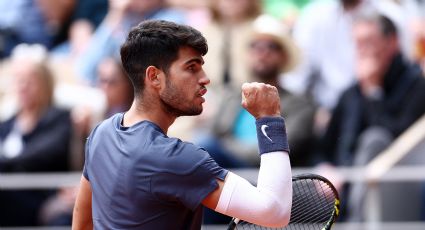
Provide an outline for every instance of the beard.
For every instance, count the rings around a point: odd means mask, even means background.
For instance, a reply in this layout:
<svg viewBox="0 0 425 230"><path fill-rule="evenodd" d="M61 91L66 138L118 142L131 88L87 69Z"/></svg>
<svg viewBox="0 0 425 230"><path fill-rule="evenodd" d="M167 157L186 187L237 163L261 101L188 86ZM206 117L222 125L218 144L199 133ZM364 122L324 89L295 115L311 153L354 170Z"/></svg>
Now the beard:
<svg viewBox="0 0 425 230"><path fill-rule="evenodd" d="M201 114L203 110L202 104L198 106L191 102L187 100L184 93L187 90L180 89L171 83L168 79L166 82L166 87L162 94L160 94L161 105L164 109L166 111L172 114L177 117L182 116L193 116Z"/></svg>

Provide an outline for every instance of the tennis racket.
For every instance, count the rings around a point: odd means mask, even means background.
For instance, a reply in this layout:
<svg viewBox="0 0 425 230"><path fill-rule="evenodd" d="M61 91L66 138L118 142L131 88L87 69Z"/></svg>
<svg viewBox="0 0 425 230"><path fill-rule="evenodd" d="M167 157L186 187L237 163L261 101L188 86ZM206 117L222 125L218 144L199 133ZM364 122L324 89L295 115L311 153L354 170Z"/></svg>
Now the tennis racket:
<svg viewBox="0 0 425 230"><path fill-rule="evenodd" d="M315 174L303 174L301 175L293 176L292 180L293 192L291 215L289 224L286 227L278 229L299 230L329 230L332 226L339 214L339 209L340 203L338 193L330 181L323 177ZM240 220L234 217L228 226L228 230L241 229L250 229L254 230L267 229L277 229L264 227Z"/></svg>

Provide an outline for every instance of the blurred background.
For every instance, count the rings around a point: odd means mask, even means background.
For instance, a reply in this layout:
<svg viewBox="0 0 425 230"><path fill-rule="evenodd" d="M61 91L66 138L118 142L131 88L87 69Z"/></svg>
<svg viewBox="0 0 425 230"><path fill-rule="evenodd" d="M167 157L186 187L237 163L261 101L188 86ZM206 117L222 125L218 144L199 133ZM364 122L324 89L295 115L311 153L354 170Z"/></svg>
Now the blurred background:
<svg viewBox="0 0 425 230"><path fill-rule="evenodd" d="M257 81L275 85L279 91L282 113L286 121L293 174L308 172L323 175L332 181L339 191L342 201L342 210L335 229L425 229L425 0L13 0L0 0L0 229L70 229L73 206L84 160L85 139L98 122L129 108L133 98L132 86L122 68L119 50L129 30L143 20L162 19L190 25L201 31L208 41L209 51L206 55L204 69L211 82L202 114L197 117L180 117L167 134L204 147L218 163L255 183L259 165L254 118L240 106L240 87L243 82ZM230 219L205 209L204 229L223 229Z"/></svg>

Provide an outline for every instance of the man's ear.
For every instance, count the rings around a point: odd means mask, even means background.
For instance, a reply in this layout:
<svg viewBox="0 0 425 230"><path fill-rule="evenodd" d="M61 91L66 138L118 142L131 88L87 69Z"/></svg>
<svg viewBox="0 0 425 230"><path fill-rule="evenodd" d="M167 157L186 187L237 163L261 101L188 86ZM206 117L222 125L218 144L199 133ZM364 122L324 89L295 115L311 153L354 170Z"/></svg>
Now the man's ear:
<svg viewBox="0 0 425 230"><path fill-rule="evenodd" d="M146 79L146 84L148 84L156 88L160 88L161 84L161 81L158 75L161 73L161 70L154 66L148 66L145 73L146 74L145 81Z"/></svg>

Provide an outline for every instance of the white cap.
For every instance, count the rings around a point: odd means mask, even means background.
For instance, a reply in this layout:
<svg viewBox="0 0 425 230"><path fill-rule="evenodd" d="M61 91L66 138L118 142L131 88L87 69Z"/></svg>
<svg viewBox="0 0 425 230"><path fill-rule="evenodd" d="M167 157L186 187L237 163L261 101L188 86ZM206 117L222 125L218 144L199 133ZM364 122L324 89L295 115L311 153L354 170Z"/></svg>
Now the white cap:
<svg viewBox="0 0 425 230"><path fill-rule="evenodd" d="M268 36L273 39L281 45L284 49L288 56L288 60L285 66L283 66L283 71L288 71L294 68L298 64L299 58L299 50L292 39L288 28L280 21L273 17L269 15L264 14L259 16L255 19L253 23L254 35L252 39L256 39L256 35L264 35Z"/></svg>

